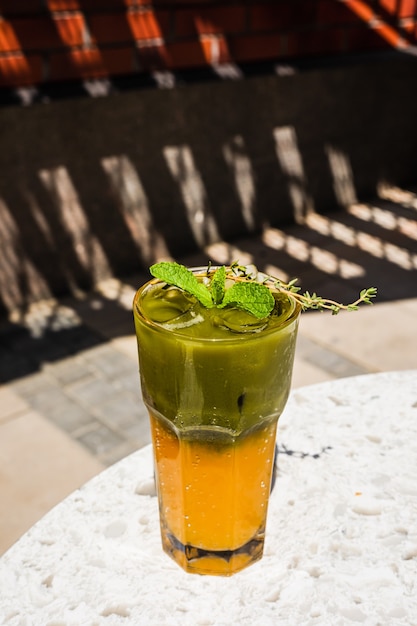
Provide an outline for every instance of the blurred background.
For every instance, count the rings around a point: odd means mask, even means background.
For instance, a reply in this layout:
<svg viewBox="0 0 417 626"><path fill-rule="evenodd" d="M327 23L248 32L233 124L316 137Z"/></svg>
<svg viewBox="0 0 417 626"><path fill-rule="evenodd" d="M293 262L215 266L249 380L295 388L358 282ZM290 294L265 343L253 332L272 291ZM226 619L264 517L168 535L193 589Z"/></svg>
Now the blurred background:
<svg viewBox="0 0 417 626"><path fill-rule="evenodd" d="M0 554L58 501L100 471L149 441L146 413L141 400L131 306L134 291L148 278L148 266L157 260L172 259L189 264L228 263L237 259L285 279L299 277L302 288L345 301L354 300L362 287L377 286L379 293L375 306L334 318L306 312L301 323L293 387L371 372L416 367L417 338L417 0L277 0L268 2L193 0L0 0L0 483Z"/></svg>

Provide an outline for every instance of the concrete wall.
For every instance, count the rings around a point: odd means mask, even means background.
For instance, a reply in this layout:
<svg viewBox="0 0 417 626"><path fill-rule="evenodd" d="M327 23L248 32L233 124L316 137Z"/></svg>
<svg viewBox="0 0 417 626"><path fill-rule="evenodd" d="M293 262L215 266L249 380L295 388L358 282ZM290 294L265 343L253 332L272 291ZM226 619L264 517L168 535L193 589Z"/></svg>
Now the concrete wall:
<svg viewBox="0 0 417 626"><path fill-rule="evenodd" d="M306 210L329 211L355 200L372 197L383 179L398 184L417 181L417 89L415 57L398 55L322 67L281 68L282 76L263 72L233 80L194 81L164 89L131 89L96 98L71 98L26 106L3 106L0 110L1 145L0 158L0 309L3 314L37 299L90 288L103 277L129 274L166 255L183 255L220 239L230 239L259 231L264 224L281 225L301 220Z"/></svg>

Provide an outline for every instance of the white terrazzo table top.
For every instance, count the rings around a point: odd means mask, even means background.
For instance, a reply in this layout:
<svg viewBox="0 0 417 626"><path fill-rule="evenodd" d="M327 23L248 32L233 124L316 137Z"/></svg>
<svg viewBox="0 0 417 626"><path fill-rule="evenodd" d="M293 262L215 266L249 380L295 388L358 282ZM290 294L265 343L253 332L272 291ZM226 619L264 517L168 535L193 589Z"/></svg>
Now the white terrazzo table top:
<svg viewBox="0 0 417 626"><path fill-rule="evenodd" d="M294 390L280 421L278 439L280 449L278 478L270 502L264 559L230 578L187 575L161 551L156 498L154 494L151 447L142 449L100 474L46 515L0 559L0 625L5 626L217 626L234 624L255 626L335 626L347 624L417 626L417 370L361 376Z"/></svg>

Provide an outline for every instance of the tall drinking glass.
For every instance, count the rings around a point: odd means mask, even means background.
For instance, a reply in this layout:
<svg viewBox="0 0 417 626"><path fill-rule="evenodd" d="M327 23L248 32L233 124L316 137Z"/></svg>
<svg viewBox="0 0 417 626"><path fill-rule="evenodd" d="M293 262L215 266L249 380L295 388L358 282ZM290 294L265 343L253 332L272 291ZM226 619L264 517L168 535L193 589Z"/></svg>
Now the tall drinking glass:
<svg viewBox="0 0 417 626"><path fill-rule="evenodd" d="M273 466L277 423L286 403L290 388L300 307L285 294L275 293L275 309L268 318L260 320L241 310L231 307L206 309L192 296L154 278L137 291L134 301L134 316L138 346L140 374L143 395L150 417L163 549L187 572L229 576L262 558L268 504ZM193 273L201 280L207 275L207 268L192 268Z"/></svg>

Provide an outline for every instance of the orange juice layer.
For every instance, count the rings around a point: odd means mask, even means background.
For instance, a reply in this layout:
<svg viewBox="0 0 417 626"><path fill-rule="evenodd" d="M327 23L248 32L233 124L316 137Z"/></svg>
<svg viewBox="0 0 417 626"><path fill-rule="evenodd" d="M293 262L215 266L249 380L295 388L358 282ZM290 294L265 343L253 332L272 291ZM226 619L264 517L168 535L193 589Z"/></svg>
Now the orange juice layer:
<svg viewBox="0 0 417 626"><path fill-rule="evenodd" d="M187 439L179 440L175 432L159 419L151 415L152 432L154 443L156 470L159 476L159 493L161 517L171 533L183 544L207 550L235 550L250 541L265 525L275 445L276 422L267 424L232 443L206 442Z"/></svg>

